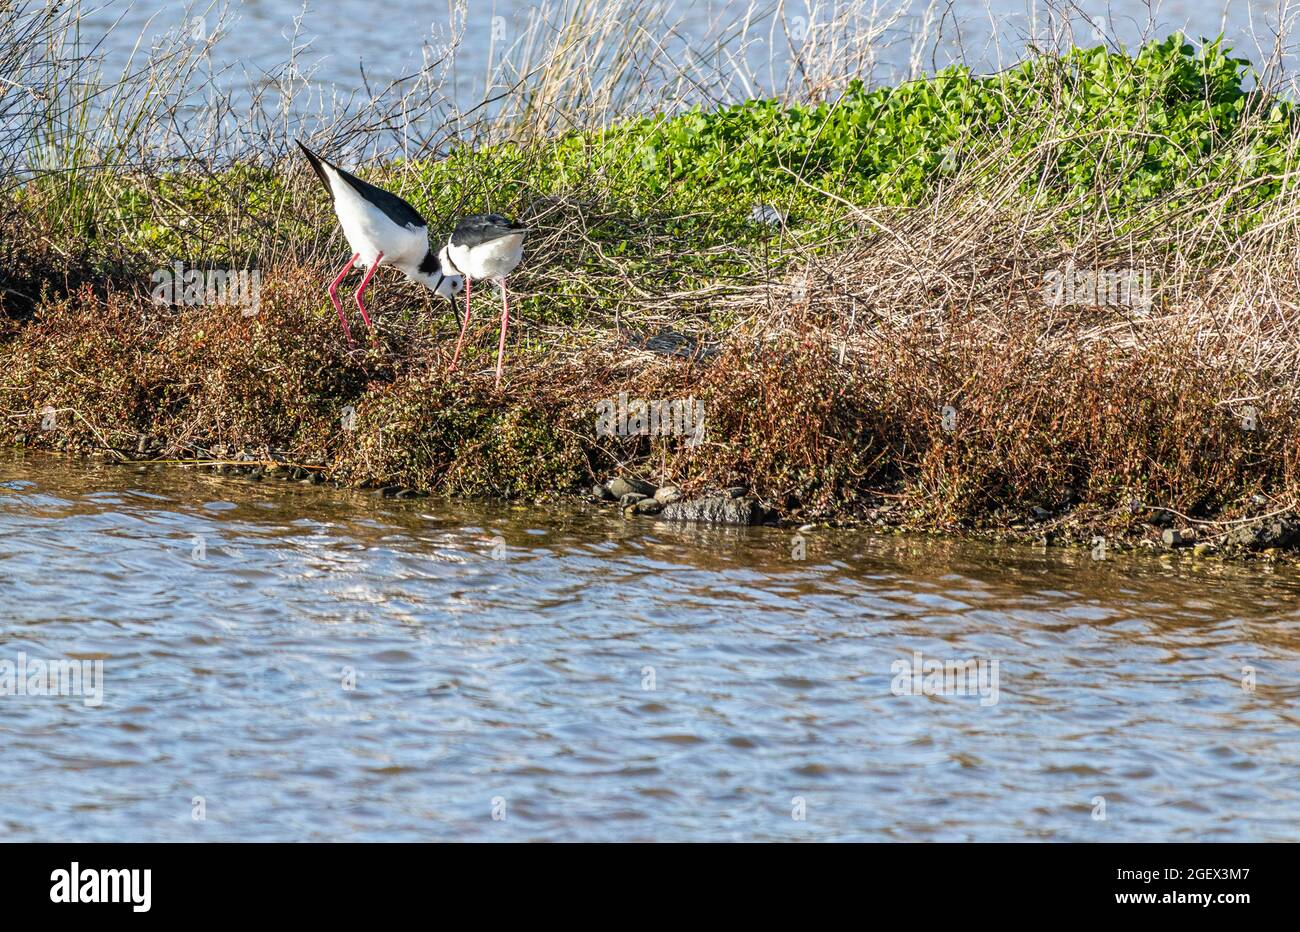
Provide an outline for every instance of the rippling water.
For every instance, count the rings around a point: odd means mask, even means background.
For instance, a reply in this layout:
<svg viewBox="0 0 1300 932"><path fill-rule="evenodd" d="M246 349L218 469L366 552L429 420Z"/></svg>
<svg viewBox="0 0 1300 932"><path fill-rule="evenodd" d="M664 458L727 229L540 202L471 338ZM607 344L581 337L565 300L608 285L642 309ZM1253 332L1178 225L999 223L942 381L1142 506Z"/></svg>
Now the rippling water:
<svg viewBox="0 0 1300 932"><path fill-rule="evenodd" d="M0 833L7 839L72 840L967 840L1293 840L1300 836L1300 579L1293 570L1172 566L1151 558L1092 562L1087 555L844 532L807 534L806 560L793 560L788 530L692 531L576 510L393 501L315 487L216 478L185 471L86 466L53 458L0 459L0 660L103 660L103 697L0 694ZM998 660L996 704L974 695L898 695L892 664L923 658ZM1243 666L1254 669L1254 690L1243 689Z"/></svg>

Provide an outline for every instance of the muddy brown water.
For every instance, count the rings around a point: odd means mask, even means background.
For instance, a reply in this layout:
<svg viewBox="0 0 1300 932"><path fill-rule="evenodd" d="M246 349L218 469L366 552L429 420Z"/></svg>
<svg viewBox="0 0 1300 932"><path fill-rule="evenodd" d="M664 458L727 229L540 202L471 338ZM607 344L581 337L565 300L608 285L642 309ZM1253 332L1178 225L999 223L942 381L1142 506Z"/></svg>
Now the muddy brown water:
<svg viewBox="0 0 1300 932"><path fill-rule="evenodd" d="M0 473L0 834L14 840L765 840L1293 840L1300 837L1300 580L1293 570L1172 563L1138 556L1095 562L1085 553L848 532L806 534L804 560L795 559L790 530L688 530L581 509L385 500L326 488L223 478L175 468L140 471L48 457L4 455ZM52 679L57 662L71 659L84 679ZM20 661L29 676L46 665L34 688L17 685Z"/></svg>

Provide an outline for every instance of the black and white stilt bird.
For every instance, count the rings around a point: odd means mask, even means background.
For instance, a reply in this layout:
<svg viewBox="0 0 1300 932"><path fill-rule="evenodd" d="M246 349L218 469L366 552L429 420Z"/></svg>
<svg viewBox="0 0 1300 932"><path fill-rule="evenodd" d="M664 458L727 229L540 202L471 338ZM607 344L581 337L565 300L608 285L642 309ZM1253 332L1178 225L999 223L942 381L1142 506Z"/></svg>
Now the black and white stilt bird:
<svg viewBox="0 0 1300 932"><path fill-rule="evenodd" d="M446 247L441 250L439 257L443 271L450 276L462 276L464 280L466 311L451 365L452 371L456 367L471 314L471 283L476 280L492 280L499 284L503 305L496 371L496 387L500 385L509 311L505 277L516 268L522 259L523 241L527 231L522 225L497 214L480 214L462 218L454 230Z"/></svg>
<svg viewBox="0 0 1300 932"><path fill-rule="evenodd" d="M355 297L355 303L367 327L371 326L362 296L380 265L393 266L415 281L454 303L454 297L465 285L465 279L458 273L449 274L429 246L427 223L414 207L398 196L366 182L321 158L299 142L300 147L330 195L336 213L353 254L327 289L349 343L353 345L350 329L337 293L338 287L354 265L367 270Z"/></svg>

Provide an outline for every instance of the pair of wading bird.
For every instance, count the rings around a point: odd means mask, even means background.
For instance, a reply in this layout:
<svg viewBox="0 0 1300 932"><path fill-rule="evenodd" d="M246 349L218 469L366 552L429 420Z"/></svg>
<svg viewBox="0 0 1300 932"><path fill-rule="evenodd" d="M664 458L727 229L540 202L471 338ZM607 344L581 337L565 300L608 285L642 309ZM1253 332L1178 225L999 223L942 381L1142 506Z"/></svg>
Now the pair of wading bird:
<svg viewBox="0 0 1300 932"><path fill-rule="evenodd" d="M350 346L354 345L347 320L336 291L354 265L366 270L354 301L368 329L371 325L362 297L378 266L393 266L411 279L452 302L456 293L465 290L465 313L450 369L455 370L470 320L471 282L487 280L498 282L503 304L496 370L496 386L500 385L509 311L505 279L520 263L526 228L498 214L473 215L460 219L446 244L436 254L428 243L428 224L414 207L398 196L366 182L316 155L299 141L302 150L331 197L335 211L353 253L327 290Z"/></svg>

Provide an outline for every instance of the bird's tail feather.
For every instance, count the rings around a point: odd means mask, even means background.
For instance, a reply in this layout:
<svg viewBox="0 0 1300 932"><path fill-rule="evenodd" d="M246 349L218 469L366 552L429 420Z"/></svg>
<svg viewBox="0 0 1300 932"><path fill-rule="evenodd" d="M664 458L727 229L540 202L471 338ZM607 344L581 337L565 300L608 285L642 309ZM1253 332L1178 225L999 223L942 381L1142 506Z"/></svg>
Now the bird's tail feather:
<svg viewBox="0 0 1300 932"><path fill-rule="evenodd" d="M300 141L296 141L298 145L311 164L315 172L318 176L333 201L333 194L330 179L325 169L325 165L324 160L310 150Z"/></svg>

